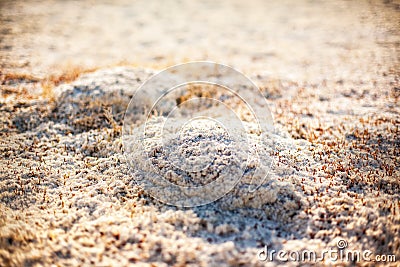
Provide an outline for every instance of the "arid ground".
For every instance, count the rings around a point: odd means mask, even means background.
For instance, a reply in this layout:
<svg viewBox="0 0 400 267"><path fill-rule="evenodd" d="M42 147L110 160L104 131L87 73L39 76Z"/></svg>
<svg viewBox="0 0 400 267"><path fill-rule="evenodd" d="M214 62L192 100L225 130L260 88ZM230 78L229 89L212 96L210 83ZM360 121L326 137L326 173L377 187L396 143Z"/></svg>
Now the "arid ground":
<svg viewBox="0 0 400 267"><path fill-rule="evenodd" d="M339 261L322 260L318 265L399 265L400 259L400 1L158 1L16 1L0 0L0 266L254 266L299 265L299 262L259 261L258 252L267 245L269 250L301 251L306 249L321 253L324 249L337 248L338 240L345 240L349 251L371 250L371 261L378 255L395 255L397 262ZM239 186L223 198L211 204L193 208L179 208L162 204L135 184L136 168L129 168L123 153L121 133L125 109L134 91L153 74L167 66L195 60L209 60L229 65L243 72L259 86L273 115L279 141L272 156L275 162L266 183L251 195Z"/></svg>

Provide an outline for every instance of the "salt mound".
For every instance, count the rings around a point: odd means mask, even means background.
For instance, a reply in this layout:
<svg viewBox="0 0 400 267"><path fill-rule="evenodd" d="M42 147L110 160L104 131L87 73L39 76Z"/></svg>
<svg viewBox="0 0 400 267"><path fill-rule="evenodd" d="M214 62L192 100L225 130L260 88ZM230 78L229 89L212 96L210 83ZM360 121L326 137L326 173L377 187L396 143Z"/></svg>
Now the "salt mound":
<svg viewBox="0 0 400 267"><path fill-rule="evenodd" d="M92 104L111 105L119 110L124 112L126 107L138 86L153 73L142 69L137 69L126 67L115 67L117 68L103 69L95 72L82 75L76 80L69 84L63 84L55 88L54 93L57 100L59 109L65 108L65 111L77 113L77 108Z"/></svg>
<svg viewBox="0 0 400 267"><path fill-rule="evenodd" d="M203 136L199 138L199 132L193 129L193 125L181 132L183 139L177 139L175 134L164 132L163 149L158 150L156 133L157 127L152 127L148 122L146 135L154 136L154 142L147 151L133 145L130 149L132 153L128 160L134 160L132 180L143 181L152 177L154 182L161 177L166 177L168 182L181 186L193 186L197 187L219 182L221 189L229 193L215 204L219 207L227 210L248 208L266 210L268 216L280 221L288 219L300 209L300 197L295 193L292 184L274 179L274 171L269 175L267 180L254 192L249 191L250 185L263 179L260 174L254 172L255 166L248 154L249 150L242 146L248 142L244 133L232 133L237 140L235 144L218 125L204 126ZM92 128L101 126L108 120L103 116L99 118L100 111L111 107L113 116L121 125L124 112L133 95L142 82L153 73L142 69L136 69L125 67L110 68L83 75L72 83L59 86L55 90L57 105L57 113L63 118L67 118L79 123L84 118L94 121L94 115L97 119ZM227 120L228 115L220 111L218 107L210 105L195 105L194 110L216 115ZM176 125L181 125L183 120L192 114L189 106L189 114L178 114L173 118L169 118L169 125L171 129ZM216 92L217 97L237 107L237 103L230 96ZM148 97L155 92L141 92L140 99L148 106L152 103L146 103ZM273 148L266 145L259 148L265 150L264 155L271 155ZM250 132L256 127L244 119L245 128ZM260 164L270 165L272 159L264 157L260 160ZM161 194L167 195L174 194L179 198L179 192L167 190ZM177 99L188 98L187 94L183 93L172 96ZM226 177L227 189L221 184L220 175ZM162 121L167 119L161 114L152 121ZM184 165L192 169L185 172L180 169ZM137 129L144 127L143 122L138 122ZM187 162L182 162L182 155L187 155ZM242 94L252 94L246 91L241 91ZM275 138L285 138L275 134ZM193 168L198 168L202 166L199 170L193 171ZM210 199L219 197L209 195ZM240 180L235 179L240 174ZM196 198L194 194L190 197ZM146 141L151 142L151 138ZM205 196L196 196L202 198Z"/></svg>
<svg viewBox="0 0 400 267"><path fill-rule="evenodd" d="M105 126L110 119L115 120L118 124L122 124L123 116L130 100L136 90L152 73L151 71L142 69L136 69L128 67L114 67L116 68L104 69L83 75L73 82L69 84L62 84L54 89L54 93L57 103L56 111L59 116L73 124L79 128L95 128Z"/></svg>

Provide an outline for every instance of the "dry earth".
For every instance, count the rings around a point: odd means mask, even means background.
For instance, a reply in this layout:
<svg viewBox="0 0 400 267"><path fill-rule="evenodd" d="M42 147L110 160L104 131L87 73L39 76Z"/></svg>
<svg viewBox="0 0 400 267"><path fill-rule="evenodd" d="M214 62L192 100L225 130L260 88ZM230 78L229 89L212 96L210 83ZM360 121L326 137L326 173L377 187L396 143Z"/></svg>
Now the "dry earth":
<svg viewBox="0 0 400 267"><path fill-rule="evenodd" d="M335 245L339 239L347 240L349 250L370 249L374 254L394 254L400 260L400 141L399 3L390 1L337 1L333 2L293 1L276 2L250 1L189 2L103 1L0 1L0 59L1 63L0 142L0 266L69 265L122 266L128 265L223 266L274 266L282 263L257 261L257 252L266 244L271 249L295 250L310 249L320 252ZM273 155L276 162L266 183L252 195L238 186L224 198L206 206L180 209L159 203L136 185L122 153L121 128L125 109L135 89L159 68L184 61L206 59L226 63L243 71L261 88L273 114L279 142ZM378 265L363 262L358 265Z"/></svg>

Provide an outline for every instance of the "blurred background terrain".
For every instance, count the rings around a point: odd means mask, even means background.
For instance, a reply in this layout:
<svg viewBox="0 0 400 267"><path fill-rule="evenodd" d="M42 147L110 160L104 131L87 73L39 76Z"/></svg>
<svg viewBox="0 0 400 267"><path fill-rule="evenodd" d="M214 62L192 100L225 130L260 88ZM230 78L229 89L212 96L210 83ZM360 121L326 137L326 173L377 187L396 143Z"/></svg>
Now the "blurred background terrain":
<svg viewBox="0 0 400 267"><path fill-rule="evenodd" d="M1 0L0 5L0 51L1 67L7 70L22 71L41 75L59 71L61 67L75 66L98 67L121 63L151 66L164 66L191 60L211 60L225 63L246 71L267 71L274 75L297 79L343 79L349 77L379 76L383 73L397 68L399 63L399 1L314 1L310 0L292 1L208 1L87 1L15 1Z"/></svg>

